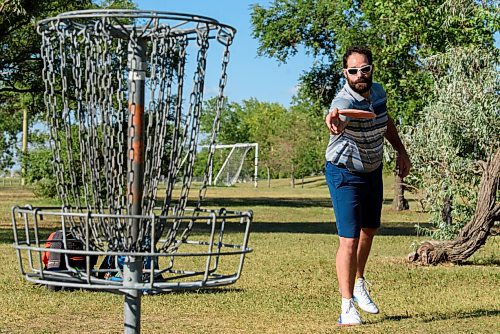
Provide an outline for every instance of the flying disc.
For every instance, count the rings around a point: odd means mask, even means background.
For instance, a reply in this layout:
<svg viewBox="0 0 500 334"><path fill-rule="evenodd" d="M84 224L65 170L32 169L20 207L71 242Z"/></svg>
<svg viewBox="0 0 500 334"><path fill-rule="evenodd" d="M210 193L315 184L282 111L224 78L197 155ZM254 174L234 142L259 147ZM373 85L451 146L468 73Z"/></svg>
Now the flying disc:
<svg viewBox="0 0 500 334"><path fill-rule="evenodd" d="M343 110L338 110L339 114L349 117L359 119L371 119L376 117L376 114L372 112L363 110L353 109L341 109Z"/></svg>

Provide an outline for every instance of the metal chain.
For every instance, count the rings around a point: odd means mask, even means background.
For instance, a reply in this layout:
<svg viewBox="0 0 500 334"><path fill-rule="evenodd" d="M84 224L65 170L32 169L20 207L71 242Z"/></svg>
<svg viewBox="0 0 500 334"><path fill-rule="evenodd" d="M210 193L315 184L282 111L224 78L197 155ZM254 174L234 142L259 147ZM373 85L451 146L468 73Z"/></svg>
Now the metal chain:
<svg viewBox="0 0 500 334"><path fill-rule="evenodd" d="M168 159L168 173L166 181L166 189L164 202L161 214L164 216L170 214L171 203L175 182L181 166L184 140L187 132L183 131L182 123L183 119L182 114L182 99L184 87L184 74L187 54L186 51L188 44L188 40L186 34L178 38L172 47L176 49L177 59L177 91L175 97L175 103L173 107L173 115L168 117L174 119L172 130L170 152ZM171 210L174 215L176 210Z"/></svg>
<svg viewBox="0 0 500 334"><path fill-rule="evenodd" d="M186 142L182 147L186 146L188 151L185 164L183 170L183 180L180 192L180 197L173 215L182 216L187 203L194 170L194 165L200 122L203 99L203 91L205 75L207 50L209 46L208 37L208 27L200 26L196 29L197 37L197 44L199 48L197 55L197 68L194 74L193 80L194 84L190 97L190 102L184 134ZM174 220L174 225L167 235L167 240L161 248L167 251L171 251L172 242L178 230L179 222ZM192 224L190 223L187 229L191 230ZM185 135L189 132L189 138Z"/></svg>
<svg viewBox="0 0 500 334"><path fill-rule="evenodd" d="M170 27L158 27L158 20L156 19L154 24L157 28L151 36L150 40L152 47L150 62L151 71L150 76L150 100L148 114L148 126L146 130L147 145L145 157L145 172L144 179L145 181L143 203L144 213L148 214L152 213L155 203L159 181L160 177L152 177L161 173L161 163L163 159L164 149L169 143L166 137L168 125L168 107L170 100L173 72L172 58L169 47L170 39L166 38L170 33Z"/></svg>
<svg viewBox="0 0 500 334"><path fill-rule="evenodd" d="M224 90L227 83L227 67L229 62L230 56L229 48L232 43L234 37L234 33L224 31L219 28L217 39L225 46L222 61L221 75L219 82L219 92L216 107L216 114L213 121L213 129L210 141L209 148L208 161L205 167L204 177L202 185L199 191L199 195L196 208L200 208L202 201L205 197L209 180L210 171L209 170L213 163L213 159L215 151L215 146L220 127L220 116L226 101L224 94Z"/></svg>
<svg viewBox="0 0 500 334"><path fill-rule="evenodd" d="M149 117L156 119L155 125L148 128L148 136L149 142L154 142L152 153L146 161L150 162L151 171L150 175L161 175L161 171L162 163L165 158L166 148L171 146L172 142L172 138L167 138L169 128L171 128L171 123L169 117L169 113L172 102L172 88L174 75L175 61L177 55L174 49L176 39L166 38L171 32L166 30L161 32L164 36L157 39L159 48L156 54L152 54L159 62L160 71L154 76L159 84L158 94L155 105L156 109L153 115ZM151 195L152 199L156 198L159 184L160 178L151 178ZM152 212L154 205L154 200L150 200L146 212Z"/></svg>
<svg viewBox="0 0 500 334"><path fill-rule="evenodd" d="M115 178L119 184L118 193L119 198L118 205L115 209L117 213L121 213L126 206L126 199L125 192L126 178L125 174L126 166L126 159L125 148L127 123L128 121L125 115L128 115L125 111L126 109L123 104L125 100L125 93L128 89L123 79L122 71L125 67L126 53L126 43L122 44L122 40L118 39L116 51L118 61L117 68L115 71L118 84L118 87L116 93L117 107L116 111L117 115L116 134L116 138L118 150L116 157L116 164L118 168L118 174Z"/></svg>
<svg viewBox="0 0 500 334"><path fill-rule="evenodd" d="M193 174L193 169L200 123L200 118L203 100L203 91L206 66L206 54L209 46L208 39L208 29L200 29L206 27L198 27L197 32L197 43L199 47L197 59L197 69L193 77L194 85L193 90L190 96L190 103L186 131L190 130L190 136L186 145L188 149L187 156L187 161L185 165L181 192L177 214L182 214L184 208L187 203L189 192Z"/></svg>
<svg viewBox="0 0 500 334"><path fill-rule="evenodd" d="M202 201L206 193L209 175L209 169L212 163L215 150L216 137L219 131L220 115L225 103L224 91L227 81L227 67L229 60L229 47L232 42L233 34L228 34L219 29L217 39L225 46L222 61L222 71L219 82L219 93L216 106L216 113L213 122L212 133L210 141L208 159L205 168L203 181L199 191L198 201L195 208L200 209ZM191 219L181 235L180 240L186 241L193 227L194 219ZM171 252L173 247L172 246L168 248Z"/></svg>
<svg viewBox="0 0 500 334"><path fill-rule="evenodd" d="M76 22L66 19L52 23L39 30L42 36L43 79L47 93L44 98L47 109L50 145L53 151L53 167L57 189L64 211L89 212L88 218L71 218L70 229L80 241L86 238L85 223L90 221L91 248L118 251L138 251L150 249L152 233L167 240L159 248L164 251L173 251L189 234L195 219L191 219L178 238L181 220L176 220L165 233L167 219L153 219L160 178L164 172L166 190L159 216L184 215L194 174L194 166L200 128L209 40L215 38L224 48L216 111L210 142L209 158L196 206L199 210L206 192L208 180L208 164L212 163L220 115L225 99L223 94L227 79L226 71L229 60L229 47L233 38L233 31L206 23L197 23L191 30L167 24L159 18L153 17L139 29L134 24L126 25L115 17L102 17L96 20L88 19ZM144 88L148 95L147 107L144 111L144 174L139 181L126 163L133 152L127 152L136 130L129 127L129 107L127 101L135 101L128 89L128 44L147 38L148 43L148 79ZM124 214L130 213L133 182L142 182L144 193L141 199L141 218L138 238L133 241L131 225ZM193 81L188 101L184 98L186 66L191 63L187 49L195 47ZM99 218L89 213L106 213L117 214L118 218ZM180 189L173 190L181 177ZM217 28L216 37L210 35ZM152 231L153 220L156 231ZM190 22L183 21L182 26Z"/></svg>

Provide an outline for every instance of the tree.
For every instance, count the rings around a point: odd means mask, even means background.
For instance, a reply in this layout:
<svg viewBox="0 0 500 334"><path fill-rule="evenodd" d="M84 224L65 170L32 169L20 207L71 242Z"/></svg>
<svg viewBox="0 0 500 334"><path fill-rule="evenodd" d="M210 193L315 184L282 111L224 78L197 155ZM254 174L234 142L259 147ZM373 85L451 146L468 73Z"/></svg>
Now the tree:
<svg viewBox="0 0 500 334"><path fill-rule="evenodd" d="M217 138L217 143L222 144L231 144L248 142L250 139L250 135L248 126L245 122L245 111L240 104L233 102L226 102L220 112L219 130ZM217 104L217 96L204 102L203 111L201 119L201 131L208 135L213 132L213 122L215 115Z"/></svg>
<svg viewBox="0 0 500 334"><path fill-rule="evenodd" d="M411 255L411 260L427 263L438 263L444 261L463 261L484 244L494 221L500 220L500 207L497 194L500 172L500 118L498 112L500 101L500 85L498 68L500 64L500 50L472 48L452 48L446 53L430 57L426 64L435 77L435 96L423 110L420 123L408 131L409 148L415 164L414 182L425 190L426 200L431 214L432 230L426 230L432 237L440 239L449 239L457 236L454 240L445 242L427 242L421 245L417 251Z"/></svg>
<svg viewBox="0 0 500 334"><path fill-rule="evenodd" d="M0 129L1 133L0 138L0 169L3 170L10 168L14 165L15 146L17 141L16 137L21 128L22 119L20 118L12 117L13 110L9 106L7 101L13 98L13 92L8 94L4 94L4 96L0 96Z"/></svg>
<svg viewBox="0 0 500 334"><path fill-rule="evenodd" d="M0 46L3 54L0 60L0 114L2 121L0 121L0 147L3 153L0 159L0 166L11 167L13 164L14 146L17 134L21 131L23 114L27 123L27 116L33 121L43 121L43 94L45 87L42 76L43 65L40 54L41 39L37 32L37 22L45 18L52 17L62 12L100 7L109 8L133 8L133 2L129 0L107 1L101 1L97 4L90 0L52 0L48 1L26 0L4 0L0 5Z"/></svg>
<svg viewBox="0 0 500 334"><path fill-rule="evenodd" d="M244 122L245 114L242 106L235 102L226 101L220 111L218 134L216 140L216 144L227 144L244 143L249 142L249 132L246 123ZM215 115L217 108L218 98L214 97L204 102L203 110L200 122L200 131L205 135L201 145L208 145L211 139L211 135L213 131ZM208 159L208 149L202 149L197 156L194 168L194 175L200 177L204 175ZM228 154L228 150L215 150L212 165L213 170L220 170L224 161Z"/></svg>
<svg viewBox="0 0 500 334"><path fill-rule="evenodd" d="M493 46L493 35L499 29L497 1L449 0L395 0L387 1L369 0L365 1L347 0L332 1L328 0L276 0L267 8L255 4L252 14L253 34L260 42L258 54L275 58L282 62L295 55L303 47L306 53L314 56L316 60L311 69L300 78L299 95L326 108L333 98L342 82L340 72L343 52L351 45L358 44L370 46L374 54L375 80L382 83L388 94L388 110L398 125L415 124L429 94L432 90L432 78L422 65L423 59L453 46ZM397 188L395 192L398 196L404 194L400 180L396 179ZM395 203L404 202L404 197L397 197Z"/></svg>
<svg viewBox="0 0 500 334"><path fill-rule="evenodd" d="M245 113L245 117L244 121L248 129L250 142L255 142L259 144L259 161L262 161L266 168L268 183L270 186L270 180L272 176L279 176L281 163L272 158L275 150L277 149L277 143L272 140L287 123L284 118L287 117L287 109L278 103L261 102L253 98L252 99L243 101L243 109Z"/></svg>
<svg viewBox="0 0 500 334"><path fill-rule="evenodd" d="M48 135L39 131L33 131L30 136L32 148L29 155L24 155L22 163L27 168L23 176L25 177L27 182L34 185L34 194L38 197L53 198L57 196L56 181L53 176L52 153L48 145Z"/></svg>
<svg viewBox="0 0 500 334"><path fill-rule="evenodd" d="M322 170L324 163L324 149L327 143L327 137L324 130L322 115L316 110L317 106L313 103L299 99L296 104L292 105L286 116L285 125L280 127L275 142L283 141L283 146L289 145L291 147L277 156L281 161L284 161L292 178L292 185L295 176L312 175L317 173Z"/></svg>
<svg viewBox="0 0 500 334"><path fill-rule="evenodd" d="M480 164L483 171L483 176L480 183L477 205L473 216L467 225L464 226L457 237L453 240L441 241L427 241L422 243L415 252L410 253L408 257L409 261L418 262L425 264L436 264L444 262L460 262L466 259L476 252L486 241L495 222L500 220L500 204L498 203L497 190L499 186L500 164L500 150L496 150L498 151L485 163Z"/></svg>
<svg viewBox="0 0 500 334"><path fill-rule="evenodd" d="M277 161L275 152L280 144L275 141L279 133L284 133L279 129L287 129L285 125L289 123L286 120L287 112L286 108L277 103L262 102L252 98L248 100L243 100L241 104L230 102L222 109L220 119L220 127L217 142L223 144L230 144L247 142L259 144L259 159L266 167L266 171L268 182L272 176L279 175L279 172L282 167L281 161ZM215 99L205 102L204 110L201 122L201 130L205 133L211 133L213 126L212 121L214 117L215 109Z"/></svg>
<svg viewBox="0 0 500 334"><path fill-rule="evenodd" d="M15 153L16 136L21 131L23 114L27 117L26 113L29 108L32 112L40 107L37 103L36 94L42 92L44 88L41 78L41 62L38 56L40 43L35 30L33 13L41 11L39 2L33 1L10 1L6 0L0 7L0 44L2 48L2 57L0 61L0 112L2 120L0 124L0 146L3 152L0 164L5 168L11 167L14 163L13 157Z"/></svg>
<svg viewBox="0 0 500 334"><path fill-rule="evenodd" d="M495 14L498 10L494 1L477 2L470 0L459 1L468 9L457 13L449 0L403 0L380 1L374 0L364 1L342 0L337 1L321 0L275 0L267 9L259 5L254 5L252 14L253 34L259 41L258 53L285 62L299 52L301 45L307 54L314 56L316 60L311 69L300 78L300 89L314 101L320 101L324 107L328 106L338 89L342 56L348 46L355 44L369 45L374 52L375 79L383 84L389 96L388 106L392 116L406 124L414 122L414 113L423 107L422 96L426 95L433 82L421 65L422 59L435 53L445 51L451 45L493 45L493 36L498 27Z"/></svg>
<svg viewBox="0 0 500 334"><path fill-rule="evenodd" d="M281 127L277 130L277 134L273 135L270 139L273 149L269 155L270 165L279 171L279 176L289 176L291 179L291 186L295 188L295 179L297 176L310 175L317 173L321 169L324 162L324 153L317 147L324 144L324 136L316 136L315 125L321 124L321 119L319 120L309 114L305 114L289 111L286 116Z"/></svg>

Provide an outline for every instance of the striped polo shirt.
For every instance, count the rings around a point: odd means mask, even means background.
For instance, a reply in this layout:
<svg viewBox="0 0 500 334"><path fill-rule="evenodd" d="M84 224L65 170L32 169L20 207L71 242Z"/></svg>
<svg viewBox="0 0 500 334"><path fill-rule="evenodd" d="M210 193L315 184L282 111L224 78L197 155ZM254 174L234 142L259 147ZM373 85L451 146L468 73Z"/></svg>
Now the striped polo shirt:
<svg viewBox="0 0 500 334"><path fill-rule="evenodd" d="M345 129L340 135L330 135L330 139L326 151L326 160L331 162L336 165L343 165L351 171L364 173L374 171L381 165L383 156L384 135L387 127L388 118L386 102L386 94L382 86L377 83L373 83L370 93L370 97L367 99L357 93L346 83L331 103L330 111L334 107L341 109L357 109L375 112L377 116L372 119L356 119L347 117L340 115L341 120L350 120Z"/></svg>

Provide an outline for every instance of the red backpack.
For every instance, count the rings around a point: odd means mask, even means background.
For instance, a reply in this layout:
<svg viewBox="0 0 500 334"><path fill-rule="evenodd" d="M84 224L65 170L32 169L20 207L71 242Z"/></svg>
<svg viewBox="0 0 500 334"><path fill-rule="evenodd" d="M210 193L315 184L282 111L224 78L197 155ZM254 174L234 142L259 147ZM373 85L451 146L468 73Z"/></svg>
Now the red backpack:
<svg viewBox="0 0 500 334"><path fill-rule="evenodd" d="M63 270L67 268L66 263L66 257L61 253L45 251L42 255L42 261L46 270ZM63 230L58 230L51 233L45 244L45 248L56 249L63 249ZM86 268L86 256L81 254L68 254L69 266L80 269ZM66 245L68 250L83 250L83 244L81 241L74 239L72 235L68 234L66 237ZM90 268L92 269L97 262L98 256L92 255L90 257Z"/></svg>

